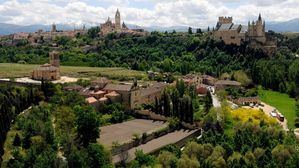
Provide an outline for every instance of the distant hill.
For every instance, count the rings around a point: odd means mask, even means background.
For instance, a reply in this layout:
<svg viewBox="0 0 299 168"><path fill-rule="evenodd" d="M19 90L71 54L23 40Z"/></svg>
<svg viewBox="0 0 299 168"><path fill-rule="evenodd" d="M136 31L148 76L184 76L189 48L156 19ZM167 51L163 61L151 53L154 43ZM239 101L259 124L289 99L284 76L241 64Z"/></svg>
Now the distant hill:
<svg viewBox="0 0 299 168"><path fill-rule="evenodd" d="M0 35L6 35L15 33L20 32L35 32L40 29L44 30L45 31L50 31L51 29L51 25L32 25L26 26L16 25L12 24L0 23ZM67 25L57 24L59 25L56 25L58 30L73 30L74 28L73 26Z"/></svg>
<svg viewBox="0 0 299 168"><path fill-rule="evenodd" d="M299 18L291 20L290 21L282 22L272 22L266 23L266 29L268 30L272 30L276 32L299 32Z"/></svg>
<svg viewBox="0 0 299 168"><path fill-rule="evenodd" d="M12 24L0 23L0 35L4 35L11 34L19 32L35 32L40 29L41 29L45 31L50 31L51 29L51 25L32 25L26 26L16 25ZM266 29L268 30L272 30L276 32L299 32L299 18L284 22L267 22L266 25ZM150 32L153 31L157 31L164 32L166 31L171 32L174 30L178 32L187 32L188 30L188 26L177 26L167 27L157 26L143 27L131 24L126 25L132 29L140 28ZM74 28L73 26L66 24L58 24L57 27L58 30L73 30ZM196 28L193 28L193 31L196 31ZM92 27L87 25L86 27Z"/></svg>

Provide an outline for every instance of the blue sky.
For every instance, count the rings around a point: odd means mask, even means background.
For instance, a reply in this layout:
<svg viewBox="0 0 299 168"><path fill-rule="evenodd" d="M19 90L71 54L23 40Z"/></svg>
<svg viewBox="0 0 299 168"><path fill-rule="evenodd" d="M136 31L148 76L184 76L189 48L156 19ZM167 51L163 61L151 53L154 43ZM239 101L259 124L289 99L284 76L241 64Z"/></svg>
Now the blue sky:
<svg viewBox="0 0 299 168"><path fill-rule="evenodd" d="M117 8L120 10L122 19L126 23L144 26L178 26L180 25L198 27L205 27L215 25L219 16L232 16L235 22L245 24L250 20L256 19L260 12L266 21L285 21L299 17L299 0L0 0L0 22L17 24L22 25L61 23L78 25L87 24L96 25L103 22L109 17L114 18L114 14Z"/></svg>

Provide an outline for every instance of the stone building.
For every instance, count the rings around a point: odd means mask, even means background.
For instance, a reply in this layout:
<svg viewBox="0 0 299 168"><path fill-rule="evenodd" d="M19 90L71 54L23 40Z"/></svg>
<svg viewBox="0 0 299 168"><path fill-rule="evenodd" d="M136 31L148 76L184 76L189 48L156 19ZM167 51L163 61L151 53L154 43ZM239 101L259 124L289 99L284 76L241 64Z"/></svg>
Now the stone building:
<svg viewBox="0 0 299 168"><path fill-rule="evenodd" d="M261 16L260 14L257 21L253 21L248 23L248 27L240 24L234 24L233 22L233 18L231 17L219 17L219 19L216 25L216 29L213 32L213 38L217 40L221 40L227 45L234 44L238 46L240 46L242 43L247 42L251 48L260 49L265 53L268 55L271 55L275 53L277 48L276 40L269 36L268 36L266 31L265 30L265 21L263 21Z"/></svg>
<svg viewBox="0 0 299 168"><path fill-rule="evenodd" d="M131 84L116 84L108 83L103 89L103 91L107 92L107 94L112 93L110 92L115 92L119 94L120 94L120 102L127 108L125 109L130 109L130 102L131 92L138 89Z"/></svg>
<svg viewBox="0 0 299 168"><path fill-rule="evenodd" d="M42 65L33 71L31 74L32 79L39 80L45 80L49 81L56 80L60 79L60 66L59 53L55 51L54 51L50 53L49 54L49 60L50 64L46 64Z"/></svg>
<svg viewBox="0 0 299 168"><path fill-rule="evenodd" d="M248 30L247 35L248 40L254 40L258 41L262 43L265 43L267 39L266 38L265 25L265 21L262 21L261 15L260 14L257 21L252 21L252 23L248 22Z"/></svg>
<svg viewBox="0 0 299 168"><path fill-rule="evenodd" d="M105 36L110 33L115 33L122 34L120 33L127 34L140 35L144 35L147 33L142 29L129 29L124 22L121 25L121 16L119 10L117 9L115 16L115 22L113 23L109 16L107 20L105 23L100 24L100 26L101 30L99 34L102 36Z"/></svg>
<svg viewBox="0 0 299 168"><path fill-rule="evenodd" d="M239 24L234 24L233 22L233 18L231 17L219 17L219 21L217 22L216 29L213 34L214 38L221 40L223 40L225 44L232 44L241 45L242 42L245 41L246 28Z"/></svg>
<svg viewBox="0 0 299 168"><path fill-rule="evenodd" d="M162 82L158 82L151 85L146 88L142 88L135 90L131 92L130 102L131 106L130 104L131 109L135 109L144 104L154 104L156 99L160 99L163 91L167 86L167 84Z"/></svg>

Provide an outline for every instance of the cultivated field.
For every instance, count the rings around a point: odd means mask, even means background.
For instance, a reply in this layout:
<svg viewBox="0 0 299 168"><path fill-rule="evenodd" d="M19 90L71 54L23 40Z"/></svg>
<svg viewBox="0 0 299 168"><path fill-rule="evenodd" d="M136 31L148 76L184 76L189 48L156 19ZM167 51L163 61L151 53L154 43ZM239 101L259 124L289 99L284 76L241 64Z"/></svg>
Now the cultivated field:
<svg viewBox="0 0 299 168"><path fill-rule="evenodd" d="M116 67L110 68L88 67L66 66L61 66L61 75L67 76L78 77L94 77L103 76L108 77L112 79L122 79L134 77L140 79L147 76L144 72L125 69L126 68L114 68ZM30 76L30 72L34 69L38 67L40 65L24 64L23 64L1 63L0 64L0 78L12 78Z"/></svg>
<svg viewBox="0 0 299 168"><path fill-rule="evenodd" d="M285 116L288 121L288 125L287 123L289 129L291 128L295 128L294 123L294 122L296 115L296 111L295 100L291 98L286 94L283 94L278 92L260 89L259 90L259 95L262 101L274 107Z"/></svg>

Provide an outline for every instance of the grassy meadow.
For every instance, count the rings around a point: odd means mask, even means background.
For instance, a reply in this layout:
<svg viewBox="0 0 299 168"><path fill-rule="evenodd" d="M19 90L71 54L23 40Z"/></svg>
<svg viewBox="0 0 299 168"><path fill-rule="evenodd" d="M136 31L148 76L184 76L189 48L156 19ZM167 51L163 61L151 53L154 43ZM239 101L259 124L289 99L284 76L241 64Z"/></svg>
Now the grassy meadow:
<svg viewBox="0 0 299 168"><path fill-rule="evenodd" d="M259 89L259 96L263 102L264 102L274 107L283 114L286 118L288 122L288 128L295 128L294 124L295 122L296 112L295 99L289 97L289 95L273 91L269 90Z"/></svg>
<svg viewBox="0 0 299 168"><path fill-rule="evenodd" d="M129 78L135 77L139 79L146 77L146 73L139 71L130 70L123 68L111 67L113 68L101 67L88 67L66 66L61 66L61 75L65 76L78 77L93 77L104 76L112 79L116 79ZM0 78L12 78L30 76L30 72L39 66L40 65L24 64L4 63L0 63Z"/></svg>

